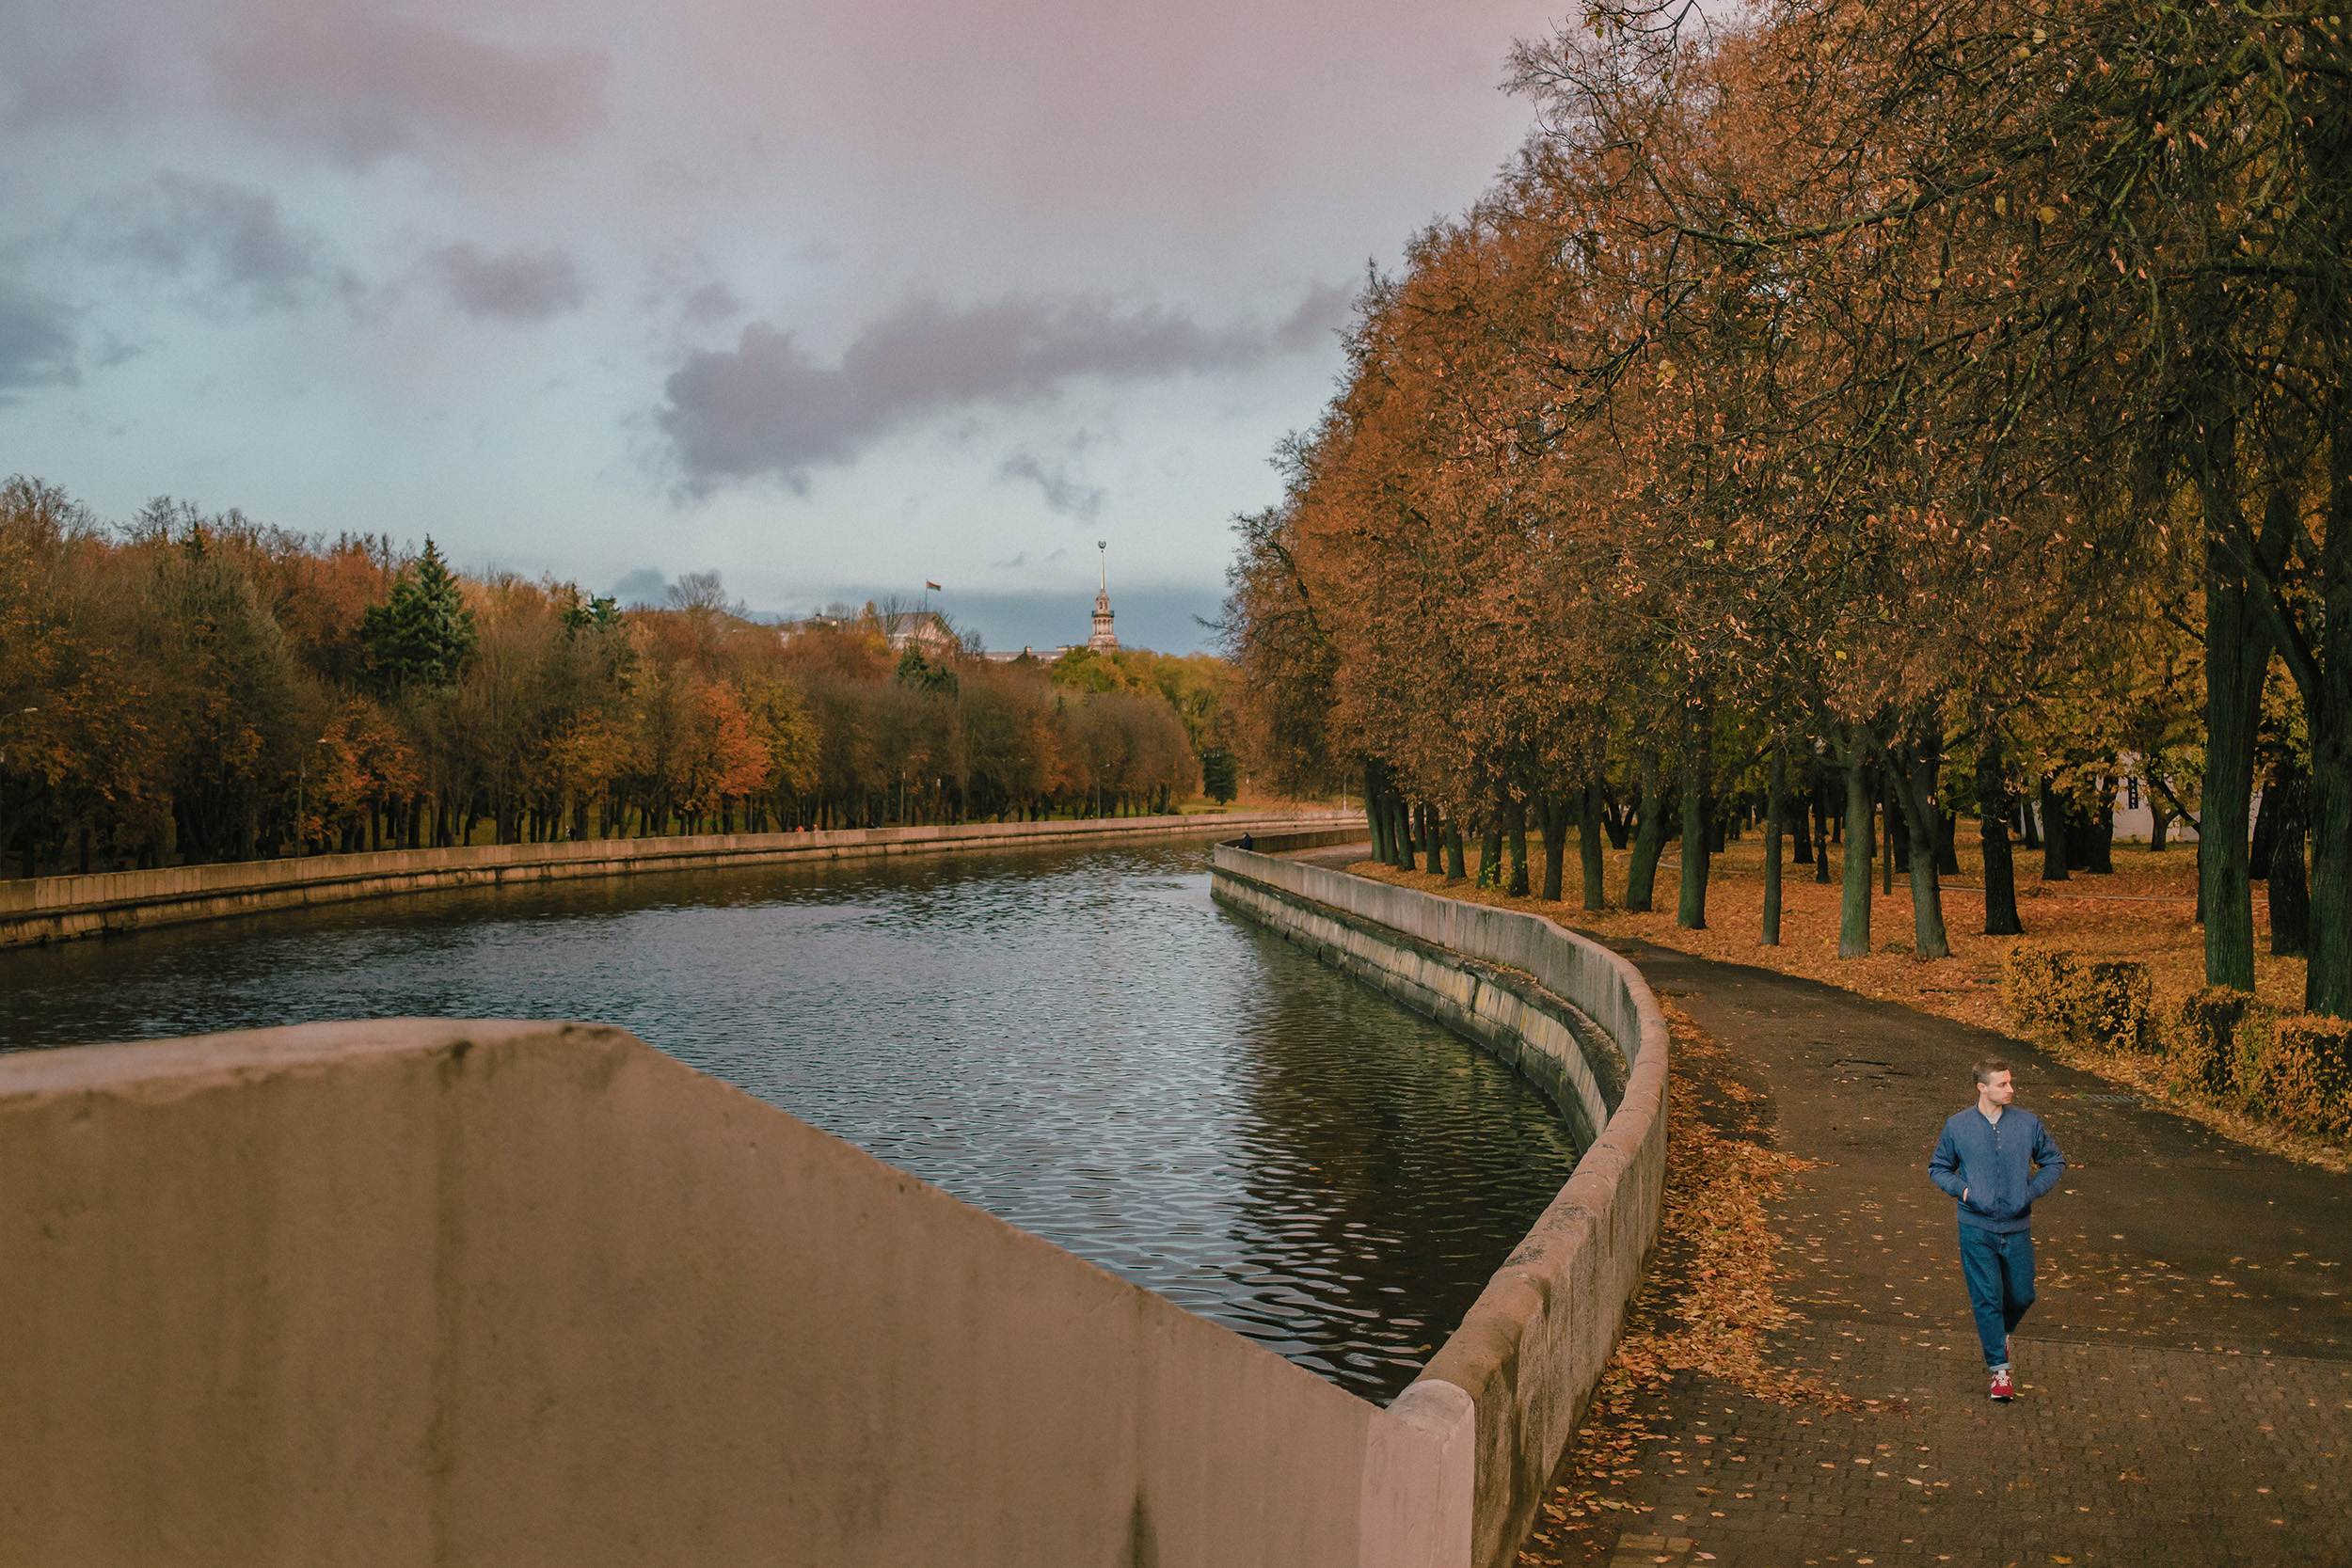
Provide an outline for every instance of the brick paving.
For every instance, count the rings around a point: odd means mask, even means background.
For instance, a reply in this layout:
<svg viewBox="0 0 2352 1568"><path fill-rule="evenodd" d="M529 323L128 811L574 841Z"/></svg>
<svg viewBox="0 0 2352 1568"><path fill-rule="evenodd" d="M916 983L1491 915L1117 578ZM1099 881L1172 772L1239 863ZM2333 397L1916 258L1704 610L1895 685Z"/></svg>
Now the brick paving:
<svg viewBox="0 0 2352 1568"><path fill-rule="evenodd" d="M1561 1542L1565 1561L1630 1568L1796 1568L1831 1563L2352 1565L2352 1181L2249 1150L1999 1036L1787 976L1621 942L1657 988L1736 1054L1738 1077L1768 1093L1771 1141L1822 1164L1789 1179L1771 1211L1777 1292L1800 1316L1769 1344L1770 1364L1877 1403L1861 1413L1780 1402L1685 1372L1637 1400L1626 1421L1644 1437L1603 1489L1618 1524ZM1992 1050L2015 1061L2021 1102L2041 1114L2071 1161L2067 1179L2035 1213L2040 1300L2013 1343L2022 1397L2006 1407L1990 1402L1958 1265L1952 1204L1928 1183L1925 1166L1944 1117L1972 1100L1968 1064Z"/></svg>

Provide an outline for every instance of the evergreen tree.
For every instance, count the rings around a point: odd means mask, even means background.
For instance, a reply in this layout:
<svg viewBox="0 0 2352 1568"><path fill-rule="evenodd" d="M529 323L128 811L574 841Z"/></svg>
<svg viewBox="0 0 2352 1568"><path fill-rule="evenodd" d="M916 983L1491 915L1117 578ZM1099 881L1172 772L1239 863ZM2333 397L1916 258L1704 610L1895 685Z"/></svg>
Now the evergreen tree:
<svg viewBox="0 0 2352 1568"><path fill-rule="evenodd" d="M437 687L453 684L479 642L472 613L465 605L458 581L428 536L421 556L395 580L388 604L367 607L357 638L364 651L368 679L381 690L389 691L412 685Z"/></svg>

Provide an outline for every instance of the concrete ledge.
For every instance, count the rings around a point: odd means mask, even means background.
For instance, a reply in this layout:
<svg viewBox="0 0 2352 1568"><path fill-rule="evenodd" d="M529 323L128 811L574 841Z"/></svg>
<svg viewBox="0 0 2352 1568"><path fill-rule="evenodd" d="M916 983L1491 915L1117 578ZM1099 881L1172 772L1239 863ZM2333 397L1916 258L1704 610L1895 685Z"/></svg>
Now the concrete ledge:
<svg viewBox="0 0 2352 1568"><path fill-rule="evenodd" d="M1033 847L1124 837L1155 837L1361 822L1361 815L1327 812L1123 818L842 831L834 832L719 835L400 850L0 881L0 948L123 933L157 925L217 919L267 911L449 888L806 861Z"/></svg>
<svg viewBox="0 0 2352 1568"><path fill-rule="evenodd" d="M1508 1568L1606 1367L1658 1228L1664 1177L1668 1033L1654 995L1624 958L1539 917L1440 897L1221 845L1214 852L1213 895L1516 1063L1563 1108L1587 1147L1573 1175L1396 1407L1430 1386L1467 1398L1476 1414L1472 1560L1483 1568Z"/></svg>
<svg viewBox="0 0 2352 1568"><path fill-rule="evenodd" d="M611 1028L527 1022L378 1021L0 1056L0 1565L437 1563L494 1567L762 1563L824 1568L1461 1568L1470 1561L1479 1412L1462 1390L1424 1381L1384 1412L1258 1346L993 1218Z"/></svg>

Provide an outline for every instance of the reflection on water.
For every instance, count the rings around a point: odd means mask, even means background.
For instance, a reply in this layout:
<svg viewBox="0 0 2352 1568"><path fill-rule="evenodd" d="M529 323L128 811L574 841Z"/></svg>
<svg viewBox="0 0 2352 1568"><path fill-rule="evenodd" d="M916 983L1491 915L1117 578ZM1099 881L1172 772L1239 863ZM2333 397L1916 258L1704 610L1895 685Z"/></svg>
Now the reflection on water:
<svg viewBox="0 0 2352 1568"><path fill-rule="evenodd" d="M416 1015L605 1021L1373 1399L1400 1391L1567 1177L1575 1152L1553 1108L1499 1062L1210 903L1203 845L1160 843L884 863L667 874L419 895L0 955L0 1040L16 1047L182 1035L330 1018Z"/></svg>

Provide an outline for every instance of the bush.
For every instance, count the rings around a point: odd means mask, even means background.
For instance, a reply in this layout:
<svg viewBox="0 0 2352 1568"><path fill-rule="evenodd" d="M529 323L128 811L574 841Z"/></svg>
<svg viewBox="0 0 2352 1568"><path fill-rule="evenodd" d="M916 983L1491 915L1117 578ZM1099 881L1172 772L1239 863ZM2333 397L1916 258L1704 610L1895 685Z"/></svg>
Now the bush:
<svg viewBox="0 0 2352 1568"><path fill-rule="evenodd" d="M2167 1021L2162 1040L2176 1085L2224 1098L2249 1093L2253 1086L2257 1061L2280 1014L2247 991L2225 988L2206 988L2186 998Z"/></svg>
<svg viewBox="0 0 2352 1568"><path fill-rule="evenodd" d="M2003 994L2014 1022L2027 1032L2110 1051L2146 1050L2153 1037L2151 982L2144 963L2091 958L2075 952L2021 943L2012 950L2004 967Z"/></svg>
<svg viewBox="0 0 2352 1568"><path fill-rule="evenodd" d="M2352 1131L2352 1022L2315 1015L2282 1019L2265 1031L2257 1046L2248 1086L2252 1097L2265 1109L2282 1120L2318 1133L2340 1135Z"/></svg>

